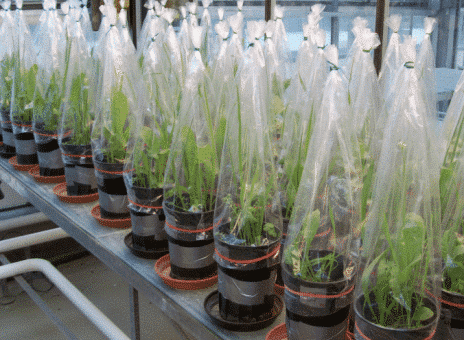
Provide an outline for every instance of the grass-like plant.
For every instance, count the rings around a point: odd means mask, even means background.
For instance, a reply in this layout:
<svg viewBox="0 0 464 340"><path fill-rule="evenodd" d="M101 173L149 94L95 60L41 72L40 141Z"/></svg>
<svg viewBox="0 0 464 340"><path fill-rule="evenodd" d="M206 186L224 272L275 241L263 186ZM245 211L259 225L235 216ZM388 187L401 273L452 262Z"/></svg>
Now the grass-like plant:
<svg viewBox="0 0 464 340"><path fill-rule="evenodd" d="M129 118L130 110L129 103L126 95L123 93L122 84L112 88L111 95L110 113L109 117L110 121L106 122L103 122L102 131L102 147L101 151L106 162L109 163L121 163L124 161L126 154L126 149L130 134L130 129L133 127Z"/></svg>
<svg viewBox="0 0 464 340"><path fill-rule="evenodd" d="M155 122L157 132L154 131L147 126L142 127L141 136L142 146L134 148L133 153L133 161L134 167L133 184L140 187L147 188L162 188L164 183L164 177L166 165L169 155L170 147L172 139L172 129L169 133L168 126L168 122L165 121L161 123Z"/></svg>
<svg viewBox="0 0 464 340"><path fill-rule="evenodd" d="M275 238L280 236L276 225L271 221L267 221L267 215L271 207L276 190L276 176L271 164L270 149L266 151L252 143L256 136L249 135L254 130L249 127L244 131L243 115L239 89L237 86L236 90L237 106L235 126L229 126L228 147L224 149L223 162L227 159L230 164L222 164L221 166L224 171L223 180L231 180L224 185L231 187L226 189L229 193L222 196L220 209L227 211L230 227L227 233L234 237L236 244L260 246L269 241L268 236ZM264 134L260 135L258 131L254 131L259 137L266 138ZM266 156L270 158L266 164Z"/></svg>
<svg viewBox="0 0 464 340"><path fill-rule="evenodd" d="M74 77L71 82L71 86L69 92L69 97L67 101L66 109L63 113L65 122L64 127L73 131L69 140L65 139L64 138L63 143L71 145L89 145L91 141L91 132L93 117L91 113L89 101L89 92L90 80L86 73L82 72ZM62 131L65 133L68 131Z"/></svg>
<svg viewBox="0 0 464 340"><path fill-rule="evenodd" d="M463 223L462 218L464 211L464 204L462 200L462 164L461 157L464 143L462 138L464 122L464 110L462 110L453 134L447 148L442 166L440 170L440 197L442 217L442 221L444 232L442 240L442 254L444 265L443 289L460 294L464 294L464 238L462 234Z"/></svg>
<svg viewBox="0 0 464 340"><path fill-rule="evenodd" d="M0 62L0 108L9 112L10 108L12 91L14 68L14 58L5 55Z"/></svg>
<svg viewBox="0 0 464 340"><path fill-rule="evenodd" d="M291 267L294 276L310 282L326 282L330 281L331 275L334 268L340 255L333 251L321 257L319 256L312 258L310 256L311 247L318 231L320 227L321 218L319 208L305 215L303 224L298 233L286 250L284 255L285 263ZM329 209L330 217L332 226L332 230L335 234L335 221L332 209Z"/></svg>
<svg viewBox="0 0 464 340"><path fill-rule="evenodd" d="M20 123L28 123L32 122L33 114L33 104L38 68L37 64L32 65L29 69L22 68L18 59L19 57L17 54L15 58L16 60L14 70L13 89L14 101L11 114L13 121Z"/></svg>

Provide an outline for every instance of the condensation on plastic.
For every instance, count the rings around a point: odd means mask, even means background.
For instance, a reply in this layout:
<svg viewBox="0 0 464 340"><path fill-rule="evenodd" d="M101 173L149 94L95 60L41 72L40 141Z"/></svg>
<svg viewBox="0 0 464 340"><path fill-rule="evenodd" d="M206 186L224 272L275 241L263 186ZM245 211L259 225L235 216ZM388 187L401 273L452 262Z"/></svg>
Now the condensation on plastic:
<svg viewBox="0 0 464 340"><path fill-rule="evenodd" d="M416 40L408 37L402 47L403 66L399 71L392 92L388 119L385 127L382 148L377 168L373 194L373 200L364 230L363 245L363 257L366 268L362 276L363 284L359 283L356 289L356 296L367 294L375 287L381 266L392 266L387 272L391 279L383 275L382 279L397 283L394 291L386 293L383 298L390 296L407 310L411 308L410 301L405 299L413 293L422 298L428 297L425 288L436 297L440 296L442 265L440 250L441 235L440 222L439 174L432 129L427 114L427 108L423 98L423 85L418 78L418 71L414 68ZM397 256L403 255L401 237L417 239L416 245L403 250L409 253L409 257L422 259L415 266L414 272L415 280L410 277L403 281L397 281L399 273L405 269L404 259L398 264ZM433 324L435 328L439 313L439 306ZM392 245L388 244L385 233L391 237ZM424 280L423 287L418 280Z"/></svg>
<svg viewBox="0 0 464 340"><path fill-rule="evenodd" d="M303 254L303 249L324 251L342 256L343 260L343 275L346 279L351 277L353 268L357 266L356 260L352 256L352 241L355 227L359 221L360 205L359 197L360 191L360 165L359 147L354 129L350 125L351 118L348 97L347 80L338 69L338 52L334 44L325 48L327 60L333 69L330 73L324 88L320 112L316 118L301 179L288 229L283 256L283 266L289 257L292 274L297 277L301 271L300 262L310 254ZM319 227L315 236L307 244L305 238L300 236L306 234L314 215L319 214ZM330 236L324 237L328 231Z"/></svg>
<svg viewBox="0 0 464 340"><path fill-rule="evenodd" d="M400 28L402 16L398 15L392 15L387 19L386 23L392 31L391 37L386 49L385 54L382 60L382 65L381 70L379 76L379 81L381 98L387 98L393 84L396 75L401 66L400 43L400 36L398 32Z"/></svg>

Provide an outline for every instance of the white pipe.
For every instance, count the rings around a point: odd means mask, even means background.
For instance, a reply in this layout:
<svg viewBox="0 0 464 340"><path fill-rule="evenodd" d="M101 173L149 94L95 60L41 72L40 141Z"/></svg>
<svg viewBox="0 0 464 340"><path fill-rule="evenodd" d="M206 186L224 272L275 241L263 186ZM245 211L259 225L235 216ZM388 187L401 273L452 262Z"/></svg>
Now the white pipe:
<svg viewBox="0 0 464 340"><path fill-rule="evenodd" d="M0 231L4 231L12 229L23 226L30 225L42 222L49 221L49 218L41 212L37 212L37 213L30 214L6 220L0 221Z"/></svg>
<svg viewBox="0 0 464 340"><path fill-rule="evenodd" d="M127 336L90 301L48 261L41 259L28 259L22 261L0 266L0 279L4 279L10 277L20 275L28 272L39 271L43 273L52 282L103 334L112 340L130 340Z"/></svg>
<svg viewBox="0 0 464 340"><path fill-rule="evenodd" d="M0 241L0 253L4 253L8 251L14 250L51 241L65 238L70 236L61 228L56 228L54 229L48 230L26 235Z"/></svg>

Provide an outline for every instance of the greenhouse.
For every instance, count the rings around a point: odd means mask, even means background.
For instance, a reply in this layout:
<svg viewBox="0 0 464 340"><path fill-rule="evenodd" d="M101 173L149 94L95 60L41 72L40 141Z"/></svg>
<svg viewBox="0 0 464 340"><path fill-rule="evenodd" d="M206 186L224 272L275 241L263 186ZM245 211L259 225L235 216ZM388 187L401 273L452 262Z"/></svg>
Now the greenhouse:
<svg viewBox="0 0 464 340"><path fill-rule="evenodd" d="M101 339L432 340L464 340L464 3L460 0L190 0L0 0L0 333L0 339Z"/></svg>

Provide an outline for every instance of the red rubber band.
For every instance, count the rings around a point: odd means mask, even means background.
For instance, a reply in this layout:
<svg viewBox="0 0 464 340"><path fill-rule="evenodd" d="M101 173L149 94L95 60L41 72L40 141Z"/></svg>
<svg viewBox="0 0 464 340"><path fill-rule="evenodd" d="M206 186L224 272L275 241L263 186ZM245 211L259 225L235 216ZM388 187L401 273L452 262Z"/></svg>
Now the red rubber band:
<svg viewBox="0 0 464 340"><path fill-rule="evenodd" d="M435 296L429 291L427 289L425 290L427 294L434 298L442 303L458 308L464 309L464 304L459 304L455 303L445 300L442 299Z"/></svg>
<svg viewBox="0 0 464 340"><path fill-rule="evenodd" d="M102 173L110 174L115 175L119 175L133 171L135 170L133 169L121 171L109 171L103 170L96 168L94 169Z"/></svg>
<svg viewBox="0 0 464 340"><path fill-rule="evenodd" d="M130 199L128 199L129 202L139 207L151 209L162 209L162 207L160 206L149 206L143 205L136 203Z"/></svg>
<svg viewBox="0 0 464 340"><path fill-rule="evenodd" d="M330 227L329 229L319 234L316 234L315 237L322 237L328 235L331 231L332 230Z"/></svg>
<svg viewBox="0 0 464 340"><path fill-rule="evenodd" d="M355 327L361 337L366 340L372 340L362 333L358 325L357 326L357 322L355 322ZM435 334L436 333L436 329L432 332L431 336L430 334L427 338L421 339L424 340L431 340Z"/></svg>
<svg viewBox="0 0 464 340"><path fill-rule="evenodd" d="M58 138L61 136L57 134L46 134L38 132L34 130L33 132L38 135L46 137L51 137ZM65 137L69 136L72 132L73 131L71 131L67 132L67 133L62 136Z"/></svg>
<svg viewBox="0 0 464 340"><path fill-rule="evenodd" d="M266 259L271 257L275 255L279 252L280 248L280 244L270 253L269 253L262 257L254 259L248 260L236 260L228 258L219 253L217 249L215 249L215 253L221 258L232 263L247 264L255 263Z"/></svg>
<svg viewBox="0 0 464 340"><path fill-rule="evenodd" d="M94 156L90 155L81 155L65 154L61 154L64 156L78 158L84 157L85 158L90 158Z"/></svg>
<svg viewBox="0 0 464 340"><path fill-rule="evenodd" d="M338 298L347 295L353 291L354 289L354 285L349 289L346 291L336 295L325 295L317 294L302 292L297 292L292 290L287 286L285 284L285 289L294 294L300 296L304 297L321 298L327 299L334 298Z"/></svg>
<svg viewBox="0 0 464 340"><path fill-rule="evenodd" d="M175 227L174 226L170 224L166 221L166 226L167 226L172 229L183 232L192 233L197 233L206 232L212 230L215 226L213 225L205 229L195 230L183 229Z"/></svg>
<svg viewBox="0 0 464 340"><path fill-rule="evenodd" d="M14 123L12 122L11 124L16 126L23 127L28 127L32 128L32 125L20 124Z"/></svg>

